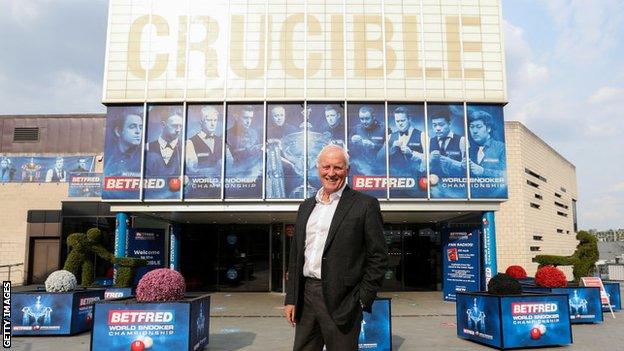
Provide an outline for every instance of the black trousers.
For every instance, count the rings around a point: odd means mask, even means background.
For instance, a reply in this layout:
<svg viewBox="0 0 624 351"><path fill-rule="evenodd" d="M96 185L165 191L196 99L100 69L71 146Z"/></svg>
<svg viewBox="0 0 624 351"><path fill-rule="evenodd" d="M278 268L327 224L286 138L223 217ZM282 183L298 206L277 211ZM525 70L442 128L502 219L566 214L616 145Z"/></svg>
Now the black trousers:
<svg viewBox="0 0 624 351"><path fill-rule="evenodd" d="M323 350L323 346L327 345L327 351L358 351L358 341L361 325L361 317L347 333L343 333L336 325L326 307L323 297L321 280L312 279L306 279L304 294L304 302L302 308L301 317L296 326L294 347L293 351L319 351Z"/></svg>

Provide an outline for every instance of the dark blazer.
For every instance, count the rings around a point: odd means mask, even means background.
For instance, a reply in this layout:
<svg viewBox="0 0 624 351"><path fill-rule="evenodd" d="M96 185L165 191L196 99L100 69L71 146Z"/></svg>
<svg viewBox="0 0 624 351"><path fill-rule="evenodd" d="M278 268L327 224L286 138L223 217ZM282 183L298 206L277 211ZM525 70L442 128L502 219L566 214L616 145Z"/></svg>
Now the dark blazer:
<svg viewBox="0 0 624 351"><path fill-rule="evenodd" d="M322 258L322 286L324 299L328 311L339 328L349 330L360 315L360 300L364 306L364 310L370 312L378 290L382 284L388 261L387 248L383 234L383 225L378 199L353 190L346 186L339 201L329 229ZM307 222L316 204L315 196L307 199L300 205L297 216L294 240L291 245L285 303L295 305L295 321L299 320L303 303L304 280L303 273L306 228Z"/></svg>

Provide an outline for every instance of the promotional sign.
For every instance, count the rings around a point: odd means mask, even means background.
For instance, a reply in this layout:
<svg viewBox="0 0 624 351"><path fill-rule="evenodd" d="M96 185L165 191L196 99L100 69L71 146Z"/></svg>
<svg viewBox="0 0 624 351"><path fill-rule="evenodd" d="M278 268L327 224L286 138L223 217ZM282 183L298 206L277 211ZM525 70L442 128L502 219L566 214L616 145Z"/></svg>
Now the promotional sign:
<svg viewBox="0 0 624 351"><path fill-rule="evenodd" d="M566 288L551 288L552 293L564 293L568 295L571 323L599 323L603 321L602 305L600 299L600 289L592 287L570 287Z"/></svg>
<svg viewBox="0 0 624 351"><path fill-rule="evenodd" d="M388 134L386 142L380 151L380 160L386 161L386 148L388 155L390 197L401 198L426 198L428 185L427 176L426 145L427 141L425 133L424 110L424 104L388 104Z"/></svg>
<svg viewBox="0 0 624 351"><path fill-rule="evenodd" d="M304 199L304 169L305 165L304 142L304 113L302 104L267 104L266 139L266 176L265 195L267 199Z"/></svg>
<svg viewBox="0 0 624 351"><path fill-rule="evenodd" d="M308 190L307 197L313 196L321 186L316 161L318 155L324 146L331 144L335 144L342 147L346 147L345 139L346 135L346 127L344 109L343 103L309 103L307 106L309 111L308 120L307 143L307 163L308 167L307 176L307 182Z"/></svg>
<svg viewBox="0 0 624 351"><path fill-rule="evenodd" d="M37 156L30 157L18 156L0 155L0 183L54 183L69 182L71 173L85 173L92 172L94 168L94 156L47 156L43 157Z"/></svg>
<svg viewBox="0 0 624 351"><path fill-rule="evenodd" d="M104 186L102 195L103 200L111 199L140 200L141 165L142 155L142 143L144 131L143 118L143 105L139 106L107 106L104 158Z"/></svg>
<svg viewBox="0 0 624 351"><path fill-rule="evenodd" d="M262 188L263 152L264 136L263 132L264 110L263 104L246 105L238 104L227 105L227 120L226 143L229 151L232 156L232 161L227 163L225 169L225 197L240 199L262 199Z"/></svg>
<svg viewBox="0 0 624 351"><path fill-rule="evenodd" d="M180 199L182 186L181 173L184 123L182 106L172 105L156 105L148 107L147 119L148 123L145 144L144 177L143 181L144 193L144 199Z"/></svg>
<svg viewBox="0 0 624 351"><path fill-rule="evenodd" d="M388 351L392 350L391 317L391 300L388 298L380 298L375 300L372 306L372 313L364 312L358 342L359 346L359 350Z"/></svg>
<svg viewBox="0 0 624 351"><path fill-rule="evenodd" d="M469 339L491 346L498 347L502 344L501 323L501 318L499 302L499 298L494 296L489 296L486 294L464 294L462 293L457 295L456 307L457 325L457 336Z"/></svg>
<svg viewBox="0 0 624 351"><path fill-rule="evenodd" d="M572 343L572 339L567 294L557 295L548 295L501 297L501 321L504 338L503 348L534 347L552 345L562 345Z"/></svg>
<svg viewBox="0 0 624 351"><path fill-rule="evenodd" d="M152 303L137 303L130 299L103 302L95 304L94 321L95 321L91 339L91 350L125 351L130 350L201 350L208 344L210 301L209 296L202 296L194 299L174 302Z"/></svg>
<svg viewBox="0 0 624 351"><path fill-rule="evenodd" d="M87 290L63 293L47 293L43 291L20 292L12 295L11 308L15 312L11 314L12 335L69 335L88 330L92 325L93 315L92 311L94 302L104 299L104 289L92 289Z"/></svg>
<svg viewBox="0 0 624 351"><path fill-rule="evenodd" d="M604 288L609 298L610 303L611 307L614 311L618 311L622 309L621 304L621 296L620 283L614 282L603 282ZM602 303L602 307L603 311L609 311L610 309L608 304Z"/></svg>
<svg viewBox="0 0 624 351"><path fill-rule="evenodd" d="M350 159L349 183L353 189L358 190L379 198L387 198L387 180L385 154L382 150L384 147L386 135L385 118L385 106L381 104L350 104L348 106L348 128L347 143Z"/></svg>
<svg viewBox="0 0 624 351"><path fill-rule="evenodd" d="M471 190L471 198L507 199L507 175L503 110L502 105L467 105L467 111L469 138L469 163Z"/></svg>
<svg viewBox="0 0 624 351"><path fill-rule="evenodd" d="M186 141L184 195L185 199L219 199L221 195L222 165L223 153L223 136L224 116L222 103L212 105L188 105L186 131ZM228 151L226 158L231 160L231 155Z"/></svg>
<svg viewBox="0 0 624 351"><path fill-rule="evenodd" d="M467 172L465 159L466 155L466 146L463 105L459 104L444 105L440 104L427 104L427 114L429 142L428 146L429 154L429 174L430 194L431 198L467 198Z"/></svg>
<svg viewBox="0 0 624 351"><path fill-rule="evenodd" d="M157 268L161 268L164 267L164 263L165 239L164 230L160 229L153 229L131 228L128 229L127 244L127 253L128 257L132 257L144 259L148 261L146 266L139 267L137 268L134 280L134 284L137 284L141 277L146 273Z"/></svg>
<svg viewBox="0 0 624 351"><path fill-rule="evenodd" d="M444 228L442 231L443 281L443 288L444 300L449 301L454 301L456 297L456 292L469 292L480 291L481 285L480 229L471 229L467 230L459 229Z"/></svg>
<svg viewBox="0 0 624 351"><path fill-rule="evenodd" d="M106 300L110 300L124 298L129 297L133 295L133 288L107 288L104 294L104 299Z"/></svg>
<svg viewBox="0 0 624 351"><path fill-rule="evenodd" d="M70 173L69 180L68 197L101 197L102 191L102 182L103 178L102 173Z"/></svg>
<svg viewBox="0 0 624 351"><path fill-rule="evenodd" d="M496 272L498 272L497 266L496 249L496 239L495 216L493 211L484 211L481 218L482 228L482 241L483 263L483 273L482 290L487 290L487 285Z"/></svg>

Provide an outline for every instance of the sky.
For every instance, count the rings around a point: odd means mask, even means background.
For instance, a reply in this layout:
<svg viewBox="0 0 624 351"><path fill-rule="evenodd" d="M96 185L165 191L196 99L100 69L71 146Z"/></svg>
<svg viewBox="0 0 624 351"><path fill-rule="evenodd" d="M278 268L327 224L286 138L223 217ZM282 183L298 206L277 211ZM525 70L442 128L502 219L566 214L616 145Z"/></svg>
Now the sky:
<svg viewBox="0 0 624 351"><path fill-rule="evenodd" d="M578 185L578 222L581 229L624 228L624 107L616 105L624 100L624 0L502 0L508 96L509 103L505 108L505 119L520 121L576 166ZM37 114L106 112L101 103L108 1L100 0L0 0L0 98L0 114Z"/></svg>

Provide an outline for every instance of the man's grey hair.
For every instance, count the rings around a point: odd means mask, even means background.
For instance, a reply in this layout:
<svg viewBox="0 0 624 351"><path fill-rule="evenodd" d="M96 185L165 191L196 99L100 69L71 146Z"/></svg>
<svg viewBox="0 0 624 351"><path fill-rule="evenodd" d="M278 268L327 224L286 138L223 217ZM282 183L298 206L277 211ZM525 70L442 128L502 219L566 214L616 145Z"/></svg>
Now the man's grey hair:
<svg viewBox="0 0 624 351"><path fill-rule="evenodd" d="M349 165L349 155L346 149L339 145L338 144L330 143L322 148L322 149L317 156L316 160L316 164L318 168L320 161L320 157L323 153L327 151L334 150L341 152L345 160L346 166L348 169Z"/></svg>

